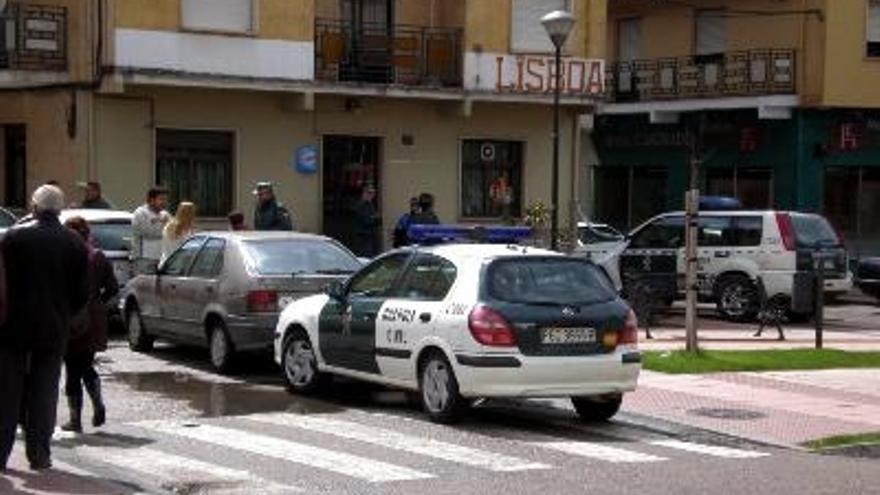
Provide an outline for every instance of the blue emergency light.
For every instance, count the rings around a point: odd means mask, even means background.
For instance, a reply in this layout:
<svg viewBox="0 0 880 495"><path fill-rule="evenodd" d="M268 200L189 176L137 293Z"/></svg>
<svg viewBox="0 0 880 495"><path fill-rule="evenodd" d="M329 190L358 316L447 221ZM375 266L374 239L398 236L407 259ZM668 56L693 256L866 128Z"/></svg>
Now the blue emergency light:
<svg viewBox="0 0 880 495"><path fill-rule="evenodd" d="M408 230L408 238L412 243L420 245L462 242L470 242L496 244L516 244L532 235L532 228L521 226L487 226L437 225L411 225Z"/></svg>
<svg viewBox="0 0 880 495"><path fill-rule="evenodd" d="M736 198L724 196L700 196L699 201L699 210L708 211L725 211L742 209L742 203Z"/></svg>

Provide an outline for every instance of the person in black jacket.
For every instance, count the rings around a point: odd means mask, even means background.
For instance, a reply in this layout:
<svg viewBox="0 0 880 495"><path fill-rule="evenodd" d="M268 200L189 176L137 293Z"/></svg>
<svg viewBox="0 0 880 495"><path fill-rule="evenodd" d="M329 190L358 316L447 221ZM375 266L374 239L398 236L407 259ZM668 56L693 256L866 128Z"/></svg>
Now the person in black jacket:
<svg viewBox="0 0 880 495"><path fill-rule="evenodd" d="M379 231L381 227L381 220L378 214L374 203L376 195L376 189L371 185L365 185L362 190L361 198L354 206L352 219L353 243L352 250L358 256L368 258L372 258L379 254L380 250L378 245L379 241Z"/></svg>
<svg viewBox="0 0 880 495"><path fill-rule="evenodd" d="M257 199L257 203L254 214L254 230L261 231L290 231L294 230L293 222L290 213L283 205L279 204L275 196L273 184L269 182L259 182L253 192Z"/></svg>
<svg viewBox="0 0 880 495"><path fill-rule="evenodd" d="M60 428L65 431L82 432L83 385L91 399L93 412L92 425L96 427L102 426L106 419L106 408L102 396L100 378L94 368L95 354L106 350L108 339L106 305L120 290L112 266L102 252L91 245L90 228L86 220L81 217L74 217L66 220L65 225L81 236L87 247L89 259L89 300L85 309L75 319L71 328L71 336L64 359L66 380L65 391L68 401L70 420Z"/></svg>
<svg viewBox="0 0 880 495"><path fill-rule="evenodd" d="M43 185L34 192L32 200L36 222L32 225L15 228L7 232L0 248L6 269L9 307L6 325L0 332L0 470L4 469L14 443L19 414L23 409L26 453L31 468L37 471L51 467L50 441L56 421L60 369L69 336L71 318L83 308L88 300L88 256L86 247L80 237L60 224L57 216L65 204L64 193L57 186Z"/></svg>

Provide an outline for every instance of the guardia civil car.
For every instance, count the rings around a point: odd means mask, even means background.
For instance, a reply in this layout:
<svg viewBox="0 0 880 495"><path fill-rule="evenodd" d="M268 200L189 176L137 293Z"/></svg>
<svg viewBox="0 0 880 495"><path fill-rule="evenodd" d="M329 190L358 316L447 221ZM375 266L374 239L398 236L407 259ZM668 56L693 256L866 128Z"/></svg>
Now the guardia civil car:
<svg viewBox="0 0 880 495"><path fill-rule="evenodd" d="M577 412L584 420L605 420L617 413L624 393L634 390L640 369L640 355L637 348L637 325L633 311L619 298L601 269L586 260L538 249L512 245L478 244L452 244L394 250L372 261L344 283L332 286L326 293L294 301L281 313L275 333L275 358L280 366L289 392L309 394L325 384L329 375L339 375L417 391L426 414L436 422L454 422L474 399L502 397L570 397Z"/></svg>

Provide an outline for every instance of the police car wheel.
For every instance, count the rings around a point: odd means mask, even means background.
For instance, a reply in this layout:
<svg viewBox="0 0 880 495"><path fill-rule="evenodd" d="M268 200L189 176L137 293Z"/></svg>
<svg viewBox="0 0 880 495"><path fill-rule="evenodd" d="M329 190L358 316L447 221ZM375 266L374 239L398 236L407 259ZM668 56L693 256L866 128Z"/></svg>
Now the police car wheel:
<svg viewBox="0 0 880 495"><path fill-rule="evenodd" d="M215 370L220 373L229 373L233 367L234 355L234 351L232 343L226 331L225 325L221 322L214 322L210 329L209 336L209 350L211 363Z"/></svg>
<svg viewBox="0 0 880 495"><path fill-rule="evenodd" d="M571 401L580 419L586 422L600 422L607 421L613 417L618 411L622 402L622 394L611 394L604 396L571 397Z"/></svg>
<svg viewBox="0 0 880 495"><path fill-rule="evenodd" d="M716 293L717 300L716 305L718 313L727 320L735 322L746 322L753 321L757 315L759 305L757 292L752 282L746 276L726 276L719 281Z"/></svg>
<svg viewBox="0 0 880 495"><path fill-rule="evenodd" d="M312 346L308 338L300 333L297 333L288 338L283 349L281 366L286 387L290 393L310 394L318 389L325 376L318 370L316 357Z"/></svg>
<svg viewBox="0 0 880 495"><path fill-rule="evenodd" d="M458 383L453 370L447 359L440 352L434 352L425 359L420 371L420 392L423 410L427 413L431 421L442 423L452 423L459 419L468 405L459 393Z"/></svg>
<svg viewBox="0 0 880 495"><path fill-rule="evenodd" d="M126 310L126 314L125 318L129 347L132 351L139 352L149 352L153 349L154 339L148 335L143 323L140 311L136 304L131 304Z"/></svg>

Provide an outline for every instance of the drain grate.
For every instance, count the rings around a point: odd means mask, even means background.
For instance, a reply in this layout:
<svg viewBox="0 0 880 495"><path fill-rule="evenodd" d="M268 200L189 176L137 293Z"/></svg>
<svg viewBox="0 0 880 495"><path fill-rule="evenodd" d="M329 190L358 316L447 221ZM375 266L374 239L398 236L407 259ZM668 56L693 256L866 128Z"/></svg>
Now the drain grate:
<svg viewBox="0 0 880 495"><path fill-rule="evenodd" d="M755 420L766 417L766 414L753 410L729 408L699 408L688 411L691 414L718 419L745 420Z"/></svg>

